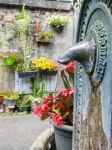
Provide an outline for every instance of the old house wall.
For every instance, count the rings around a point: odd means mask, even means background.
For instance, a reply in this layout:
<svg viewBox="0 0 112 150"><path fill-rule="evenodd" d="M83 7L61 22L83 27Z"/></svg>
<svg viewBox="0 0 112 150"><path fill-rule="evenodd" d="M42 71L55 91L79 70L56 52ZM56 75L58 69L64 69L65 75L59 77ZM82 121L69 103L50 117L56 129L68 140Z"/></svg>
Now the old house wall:
<svg viewBox="0 0 112 150"><path fill-rule="evenodd" d="M66 3L66 6L66 7L63 7L65 4L64 3L59 7L63 6L61 11L60 9L60 13L65 14L67 14L69 17L70 22L67 28L65 28L63 32L59 34L57 33L55 33L53 43L49 45L37 45L36 41L33 45L32 51L34 51L34 56L37 55L38 57L43 56L47 56L54 59L58 59L56 58L68 47L72 45L73 41L72 42L73 36L73 15L70 14L72 14L71 7L67 7L69 6L70 6L70 3ZM2 3L6 3L1 1L0 2L0 40L4 40L8 42L12 48L19 50L19 48L17 40L14 37L13 39L14 33L14 28L13 24L15 16L16 16L21 9L22 8L15 5L14 8L12 4L12 7L9 2L9 5L7 0L6 4L7 2L7 5L2 5ZM46 7L44 8L38 8L38 6L34 9L32 9L34 6L32 8L28 7L26 10L27 14L28 14L32 17L32 21L39 22L40 22L42 26L42 30L44 30L48 22L48 20L51 15L51 13L56 12L54 13L59 13L58 9L54 11L54 8L51 7L49 10L45 9L47 7L45 6L40 5L39 7ZM0 89L14 89L14 72L12 72L4 67L2 63L2 60L0 60ZM47 29L53 30L48 25ZM11 3L15 2L15 0L13 1L11 1Z"/></svg>

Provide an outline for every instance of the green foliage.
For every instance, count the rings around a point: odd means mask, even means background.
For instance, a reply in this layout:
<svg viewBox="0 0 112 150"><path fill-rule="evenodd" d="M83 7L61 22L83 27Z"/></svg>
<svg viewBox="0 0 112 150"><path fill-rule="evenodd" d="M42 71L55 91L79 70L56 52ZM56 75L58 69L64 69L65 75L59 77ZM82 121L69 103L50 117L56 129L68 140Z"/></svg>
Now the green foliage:
<svg viewBox="0 0 112 150"><path fill-rule="evenodd" d="M6 91L8 92L0 92L0 96L4 96L5 99L15 100L19 99L20 95L20 93L11 91L12 92Z"/></svg>
<svg viewBox="0 0 112 150"><path fill-rule="evenodd" d="M73 3L76 4L77 2L77 0L73 0Z"/></svg>
<svg viewBox="0 0 112 150"><path fill-rule="evenodd" d="M21 60L20 56L18 52L14 52L12 49L12 52L8 51L4 53L3 52L2 58L3 56L3 63L5 66L10 68L11 69L15 69L18 64Z"/></svg>
<svg viewBox="0 0 112 150"><path fill-rule="evenodd" d="M4 59L4 65L7 66L13 66L16 61L16 58L12 56L9 57Z"/></svg>
<svg viewBox="0 0 112 150"><path fill-rule="evenodd" d="M19 63L16 68L16 71L20 72L24 72L26 69L26 67L24 63ZM30 71L30 69L28 70L27 68L27 71Z"/></svg>
<svg viewBox="0 0 112 150"><path fill-rule="evenodd" d="M32 101L33 97L32 95L27 95L25 96L21 96L21 98L17 101L16 105L18 106L25 107L30 106Z"/></svg>
<svg viewBox="0 0 112 150"><path fill-rule="evenodd" d="M30 63L28 65L26 69L26 64L25 66L24 62L22 62L20 63L16 66L16 71L21 72L28 71L32 71L37 70L37 68L34 64Z"/></svg>
<svg viewBox="0 0 112 150"><path fill-rule="evenodd" d="M58 15L54 16L51 17L49 22L50 26L54 27L55 26L59 27L62 26L67 26L69 23L69 18L67 16L63 16Z"/></svg>
<svg viewBox="0 0 112 150"><path fill-rule="evenodd" d="M42 82L38 84L37 81L38 83L39 74L37 74L37 76L32 80L33 86L32 85L33 92L33 96L37 98L37 97L42 99L43 97L44 99L45 94L46 82L44 81L40 81Z"/></svg>
<svg viewBox="0 0 112 150"><path fill-rule="evenodd" d="M38 35L40 39L44 39L43 40L47 41L51 40L49 39L52 38L54 34L53 32L40 32Z"/></svg>
<svg viewBox="0 0 112 150"><path fill-rule="evenodd" d="M14 25L17 36L21 37L22 35L26 34L27 29L28 30L30 22L30 16L28 15L26 15L25 6L24 2L23 4L22 10L16 17L16 21L15 19Z"/></svg>
<svg viewBox="0 0 112 150"><path fill-rule="evenodd" d="M39 86L38 92L37 93L37 97L42 98L44 98L45 94L46 82L44 81L42 81Z"/></svg>
<svg viewBox="0 0 112 150"><path fill-rule="evenodd" d="M24 64L26 69L25 68L26 72L29 68L27 67L29 67L30 57L30 48L28 47L29 45L30 42L31 44L31 39L29 43L28 39L28 35L27 35L30 24L31 17L28 15L26 15L25 6L25 4L23 4L22 11L17 15L15 20L14 23L14 27L16 36L17 36L21 51L22 51L23 55ZM18 67L16 68L20 68L20 66ZM24 68L22 66L21 66L21 68Z"/></svg>

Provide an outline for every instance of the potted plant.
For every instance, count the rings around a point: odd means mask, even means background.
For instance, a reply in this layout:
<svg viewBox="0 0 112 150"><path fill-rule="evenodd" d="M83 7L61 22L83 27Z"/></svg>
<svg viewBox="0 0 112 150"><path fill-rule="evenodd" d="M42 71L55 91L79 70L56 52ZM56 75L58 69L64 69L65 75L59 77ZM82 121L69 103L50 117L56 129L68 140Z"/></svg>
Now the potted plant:
<svg viewBox="0 0 112 150"><path fill-rule="evenodd" d="M62 70L61 73L62 78L64 82L65 87L66 89L60 92L55 96L52 95L54 94L49 94L49 96L43 99L42 106L40 106L34 105L34 114L35 114L41 118L41 120L44 120L48 118L49 116L51 119L51 121L54 127L55 133L55 138L57 150L61 150L63 146L64 150L72 150L72 134L73 126L72 128L73 120L73 103L74 87L70 85L70 83L66 75L65 70ZM72 67L74 67L73 65Z"/></svg>
<svg viewBox="0 0 112 150"><path fill-rule="evenodd" d="M20 55L17 50L10 49L8 50L1 49L0 52L1 52L1 56L3 61L4 66L11 69L12 70L13 69L14 70L19 62L21 61L21 59Z"/></svg>
<svg viewBox="0 0 112 150"><path fill-rule="evenodd" d="M45 74L56 75L57 73L57 64L54 63L53 60L52 60L45 56L38 58L33 58L32 61L32 65L33 63L38 70L39 70L40 74L43 74L41 73Z"/></svg>
<svg viewBox="0 0 112 150"><path fill-rule="evenodd" d="M15 106L16 105L16 101L19 99L20 95L18 92L12 92L14 91L8 92L8 90L5 94L4 92L4 100L3 104L7 106Z"/></svg>
<svg viewBox="0 0 112 150"><path fill-rule="evenodd" d="M22 77L26 78L35 76L36 72L31 70L30 66L31 52L32 47L33 43L33 38L31 32L30 33L31 18L30 16L26 14L25 6L24 2L23 4L22 11L17 15L14 22L15 36L17 37L20 49L22 56L23 59L21 63L17 65L16 71L18 71L20 77L22 78Z"/></svg>
<svg viewBox="0 0 112 150"><path fill-rule="evenodd" d="M49 21L49 24L52 28L53 26L54 31L58 32L59 33L63 31L64 27L66 27L69 23L69 18L66 16L58 15L55 15L51 16L51 17Z"/></svg>
<svg viewBox="0 0 112 150"><path fill-rule="evenodd" d="M32 60L32 64L34 64L36 68L37 68L39 73L39 77L41 81L44 80L45 80L46 84L46 89L49 93L50 91L54 92L56 88L57 79L58 67L56 63L47 57L45 56L38 58L33 58Z"/></svg>
<svg viewBox="0 0 112 150"><path fill-rule="evenodd" d="M53 39L53 37L54 33L50 31L45 31L47 32L40 32L37 34L36 35L36 40L38 44L40 43L47 44L52 43Z"/></svg>
<svg viewBox="0 0 112 150"><path fill-rule="evenodd" d="M18 112L22 112L26 111L29 112L31 111L31 102L34 97L31 95L25 95L27 96L23 96L17 101L16 105L16 108Z"/></svg>
<svg viewBox="0 0 112 150"><path fill-rule="evenodd" d="M35 66L35 64L34 66L31 62L27 68L26 69L26 65L24 63L23 61L23 63L19 63L16 68L16 72L17 71L20 78L32 78L36 76L38 72L37 68Z"/></svg>

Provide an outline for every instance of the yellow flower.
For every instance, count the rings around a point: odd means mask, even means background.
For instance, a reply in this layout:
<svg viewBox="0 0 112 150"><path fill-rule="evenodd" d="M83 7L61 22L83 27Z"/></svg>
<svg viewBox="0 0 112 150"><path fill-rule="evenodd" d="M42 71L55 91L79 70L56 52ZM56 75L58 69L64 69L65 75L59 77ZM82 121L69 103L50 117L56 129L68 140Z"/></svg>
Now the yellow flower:
<svg viewBox="0 0 112 150"><path fill-rule="evenodd" d="M56 68L51 60L47 57L40 57L39 59L35 58L32 59L32 63L39 69L44 70L55 70Z"/></svg>

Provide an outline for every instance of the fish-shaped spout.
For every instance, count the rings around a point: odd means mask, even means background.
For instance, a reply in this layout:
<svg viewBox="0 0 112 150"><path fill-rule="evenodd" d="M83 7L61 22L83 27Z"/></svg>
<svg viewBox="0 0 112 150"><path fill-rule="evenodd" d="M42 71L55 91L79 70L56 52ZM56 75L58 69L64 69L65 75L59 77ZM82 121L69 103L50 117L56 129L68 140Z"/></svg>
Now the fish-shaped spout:
<svg viewBox="0 0 112 150"><path fill-rule="evenodd" d="M87 73L91 73L93 70L95 62L95 51L96 47L95 40L93 38L87 37L89 38L86 38L82 41L78 43L77 43L71 47L66 50L58 59L57 61L62 64L66 64L71 61L76 61L80 62L83 66Z"/></svg>

